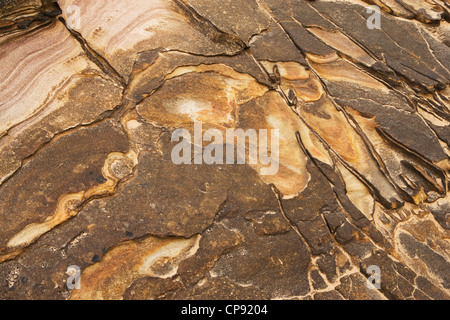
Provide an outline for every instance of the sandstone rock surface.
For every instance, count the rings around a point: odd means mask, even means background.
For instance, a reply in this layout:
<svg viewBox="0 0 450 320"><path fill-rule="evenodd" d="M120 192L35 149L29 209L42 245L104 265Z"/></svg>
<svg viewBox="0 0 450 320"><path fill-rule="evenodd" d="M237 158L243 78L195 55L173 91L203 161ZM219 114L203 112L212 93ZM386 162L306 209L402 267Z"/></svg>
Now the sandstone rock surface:
<svg viewBox="0 0 450 320"><path fill-rule="evenodd" d="M353 0L155 0L143 1L119 0L0 0L0 299L383 299L450 299L450 7L447 1ZM244 159L245 164L227 163L228 141L217 139L232 131L259 132L257 139L249 138L244 150L232 150L232 157ZM181 141L172 137L179 128L194 139L188 142L190 164L173 162L173 154ZM80 267L81 288L72 290L66 284L68 267ZM277 172L267 174L268 162L252 158L251 149L270 155ZM368 28L371 4L380 8L379 28ZM379 289L368 285L374 265L380 270L381 280ZM214 155L215 163L198 162L198 151ZM199 128L203 138L195 140Z"/></svg>

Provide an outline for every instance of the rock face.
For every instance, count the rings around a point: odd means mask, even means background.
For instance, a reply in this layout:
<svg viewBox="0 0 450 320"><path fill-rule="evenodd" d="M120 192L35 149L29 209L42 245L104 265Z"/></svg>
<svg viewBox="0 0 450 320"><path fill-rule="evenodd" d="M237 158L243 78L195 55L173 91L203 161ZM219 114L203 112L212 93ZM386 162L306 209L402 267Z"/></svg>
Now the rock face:
<svg viewBox="0 0 450 320"><path fill-rule="evenodd" d="M352 0L341 1L265 0L155 0L138 2L126 0L62 0L58 1L0 0L0 299L450 299L450 71L449 6L446 1ZM72 266L78 266L79 287L72 288L68 280ZM239 150L239 132L248 136Z"/></svg>

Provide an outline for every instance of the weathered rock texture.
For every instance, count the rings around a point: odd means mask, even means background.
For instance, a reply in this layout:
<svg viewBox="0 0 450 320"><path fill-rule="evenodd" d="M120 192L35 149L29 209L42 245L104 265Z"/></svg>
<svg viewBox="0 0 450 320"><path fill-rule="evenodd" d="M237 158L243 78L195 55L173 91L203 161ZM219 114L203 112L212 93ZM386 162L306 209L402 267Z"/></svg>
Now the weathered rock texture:
<svg viewBox="0 0 450 320"><path fill-rule="evenodd" d="M127 0L0 0L0 299L450 299L450 72L449 5L447 1L372 0L363 1L241 0ZM202 122L203 130L215 129L225 134L227 129L279 129L279 170L275 175L261 175L264 164L174 164L170 154L178 142L171 139L173 131L182 127L193 133L195 120ZM81 289L68 290L66 269L72 264L81 267ZM368 5L381 7L380 29L368 29ZM381 269L381 289L367 286L370 265Z"/></svg>

